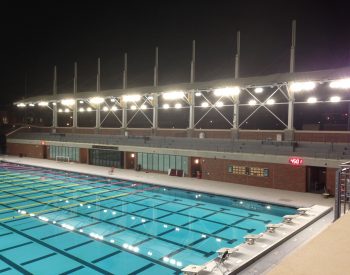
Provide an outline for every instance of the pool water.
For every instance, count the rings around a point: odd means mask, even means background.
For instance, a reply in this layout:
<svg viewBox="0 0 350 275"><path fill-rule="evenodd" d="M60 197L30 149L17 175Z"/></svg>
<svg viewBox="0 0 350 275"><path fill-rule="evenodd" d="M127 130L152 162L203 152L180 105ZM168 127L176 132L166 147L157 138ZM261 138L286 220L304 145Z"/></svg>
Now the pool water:
<svg viewBox="0 0 350 275"><path fill-rule="evenodd" d="M171 188L131 181L36 167L0 162L0 273L7 274L128 274L132 275L181 274L181 269L190 264L203 264L216 257L216 251L222 247L233 247L243 242L246 234L254 234L264 232L266 223L281 223L283 215L296 213L295 209L282 206Z"/></svg>

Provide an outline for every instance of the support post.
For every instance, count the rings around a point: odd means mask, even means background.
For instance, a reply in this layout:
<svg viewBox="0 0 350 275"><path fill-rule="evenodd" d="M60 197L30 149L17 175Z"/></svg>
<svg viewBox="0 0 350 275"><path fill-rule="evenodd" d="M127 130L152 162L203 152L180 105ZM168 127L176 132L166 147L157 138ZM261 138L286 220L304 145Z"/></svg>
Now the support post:
<svg viewBox="0 0 350 275"><path fill-rule="evenodd" d="M296 37L296 20L293 20L292 23L292 38L291 42L290 57L290 73L293 73L295 70L295 55Z"/></svg>
<svg viewBox="0 0 350 275"><path fill-rule="evenodd" d="M158 47L156 47L155 50L155 59L154 74L154 87L157 87L158 85Z"/></svg>
<svg viewBox="0 0 350 275"><path fill-rule="evenodd" d="M239 78L240 64L240 31L237 31L237 46L235 58L235 79Z"/></svg>
<svg viewBox="0 0 350 275"><path fill-rule="evenodd" d="M192 53L191 68L191 72L190 83L194 83L195 79L195 53L196 51L195 40L193 40L192 45Z"/></svg>
<svg viewBox="0 0 350 275"><path fill-rule="evenodd" d="M195 97L194 90L192 90L188 92L189 110L189 121L188 136L191 137L193 136L194 128L194 120L195 102Z"/></svg>
<svg viewBox="0 0 350 275"><path fill-rule="evenodd" d="M74 85L73 89L74 99L75 102L73 106L73 128L76 128L78 126L77 123L77 110L78 106L77 103L78 103L76 98L77 94L77 62L75 62L74 65Z"/></svg>
<svg viewBox="0 0 350 275"><path fill-rule="evenodd" d="M156 93L154 93L152 94L153 98L153 118L152 125L153 133L156 134L156 131L158 127L158 106L159 108L158 101L158 94Z"/></svg>
<svg viewBox="0 0 350 275"><path fill-rule="evenodd" d="M127 87L127 53L125 53L124 56L124 63L123 78L123 89L126 89Z"/></svg>
<svg viewBox="0 0 350 275"><path fill-rule="evenodd" d="M56 96L57 94L57 68L58 67L54 66L53 84L53 95ZM53 117L52 126L54 129L57 128L57 101L53 106Z"/></svg>

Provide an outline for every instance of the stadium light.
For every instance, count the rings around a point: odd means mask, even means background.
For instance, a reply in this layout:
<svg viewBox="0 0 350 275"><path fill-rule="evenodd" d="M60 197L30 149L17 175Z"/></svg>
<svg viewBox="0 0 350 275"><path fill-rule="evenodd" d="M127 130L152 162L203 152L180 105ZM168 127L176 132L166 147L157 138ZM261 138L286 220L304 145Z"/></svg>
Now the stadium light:
<svg viewBox="0 0 350 275"><path fill-rule="evenodd" d="M101 109L106 112L109 110L107 106L105 106Z"/></svg>
<svg viewBox="0 0 350 275"><path fill-rule="evenodd" d="M70 111L69 108L65 108L64 112L67 113Z"/></svg>
<svg viewBox="0 0 350 275"><path fill-rule="evenodd" d="M111 102L115 102L117 100L115 98L111 98L110 100Z"/></svg>
<svg viewBox="0 0 350 275"><path fill-rule="evenodd" d="M122 98L124 102L137 102L141 100L141 95L136 95L137 94L133 95L123 95Z"/></svg>
<svg viewBox="0 0 350 275"><path fill-rule="evenodd" d="M182 108L182 104L180 103L176 103L175 106L176 109L178 109Z"/></svg>
<svg viewBox="0 0 350 275"><path fill-rule="evenodd" d="M85 102L82 100L80 100L79 103L82 104Z"/></svg>
<svg viewBox="0 0 350 275"><path fill-rule="evenodd" d="M182 99L185 95L186 94L182 91L171 91L163 93L163 99L167 100L171 100Z"/></svg>
<svg viewBox="0 0 350 275"><path fill-rule="evenodd" d="M61 104L65 106L73 106L75 104L75 100L73 99L63 99L62 101L61 99Z"/></svg>
<svg viewBox="0 0 350 275"><path fill-rule="evenodd" d="M131 110L136 110L137 107L134 105L132 105L131 108Z"/></svg>
<svg viewBox="0 0 350 275"><path fill-rule="evenodd" d="M219 108L223 106L224 105L222 101L218 101L218 103L217 101L215 105L217 105L215 106Z"/></svg>
<svg viewBox="0 0 350 275"><path fill-rule="evenodd" d="M270 99L266 101L266 104L269 105L274 105L275 104L275 100L274 99Z"/></svg>
<svg viewBox="0 0 350 275"><path fill-rule="evenodd" d="M306 102L312 104L317 102L317 98L315 97L310 97L306 100L308 101Z"/></svg>
<svg viewBox="0 0 350 275"><path fill-rule="evenodd" d="M255 106L257 104L256 100L252 99L253 100L249 100L248 104L251 106Z"/></svg>
<svg viewBox="0 0 350 275"><path fill-rule="evenodd" d="M197 97L201 96L203 94L200 92L196 92L195 95Z"/></svg>
<svg viewBox="0 0 350 275"><path fill-rule="evenodd" d="M240 88L236 86L232 87L230 87L220 88L214 89L214 95L217 96L234 96L239 94L240 92Z"/></svg>
<svg viewBox="0 0 350 275"><path fill-rule="evenodd" d="M331 102L340 102L341 98L338 96L332 96L330 99Z"/></svg>
<svg viewBox="0 0 350 275"><path fill-rule="evenodd" d="M36 105L32 103L29 104L30 107L34 107Z"/></svg>
<svg viewBox="0 0 350 275"><path fill-rule="evenodd" d="M254 89L254 92L258 94L263 92L263 88L262 87L258 87Z"/></svg>
<svg viewBox="0 0 350 275"><path fill-rule="evenodd" d="M316 83L312 81L307 81L305 82L292 82L289 87L292 92L308 91L312 90L316 87Z"/></svg>
<svg viewBox="0 0 350 275"><path fill-rule="evenodd" d="M102 103L103 101L104 103L104 99L101 97L93 97L89 99L90 103L93 104L97 105Z"/></svg>
<svg viewBox="0 0 350 275"><path fill-rule="evenodd" d="M85 110L85 109L81 107L80 109L79 107L79 112L84 112Z"/></svg>
<svg viewBox="0 0 350 275"><path fill-rule="evenodd" d="M350 87L350 78L344 78L346 79L341 79L330 82L329 86L331 87L329 88L342 89L349 89Z"/></svg>
<svg viewBox="0 0 350 275"><path fill-rule="evenodd" d="M117 111L119 109L115 106L112 106L111 109L113 111Z"/></svg>
<svg viewBox="0 0 350 275"><path fill-rule="evenodd" d="M17 104L17 107L21 108L26 107L26 104L22 103L18 103L20 104Z"/></svg>
<svg viewBox="0 0 350 275"><path fill-rule="evenodd" d="M140 108L140 109L144 110L147 109L147 105L143 104L142 104Z"/></svg>
<svg viewBox="0 0 350 275"><path fill-rule="evenodd" d="M208 102L202 102L201 105L203 108L207 108L209 106Z"/></svg>
<svg viewBox="0 0 350 275"><path fill-rule="evenodd" d="M38 106L45 107L43 106L48 106L49 104L49 103L45 101L42 101L38 103Z"/></svg>
<svg viewBox="0 0 350 275"><path fill-rule="evenodd" d="M58 112L60 112L60 113L64 111L60 108L59 110L58 108Z"/></svg>
<svg viewBox="0 0 350 275"><path fill-rule="evenodd" d="M169 104L164 104L163 107L163 109L169 109L170 105L169 107Z"/></svg>
<svg viewBox="0 0 350 275"><path fill-rule="evenodd" d="M92 108L91 107L87 107L86 111L87 110L89 112L93 111L92 110Z"/></svg>

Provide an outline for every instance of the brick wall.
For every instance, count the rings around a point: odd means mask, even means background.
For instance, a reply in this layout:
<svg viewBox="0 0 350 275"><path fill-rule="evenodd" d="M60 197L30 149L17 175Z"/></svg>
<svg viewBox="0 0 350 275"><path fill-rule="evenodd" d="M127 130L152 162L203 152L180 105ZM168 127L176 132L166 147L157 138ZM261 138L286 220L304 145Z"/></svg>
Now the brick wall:
<svg viewBox="0 0 350 275"><path fill-rule="evenodd" d="M273 164L254 162L236 161L220 159L206 159L202 159L202 178L211 180L215 180L240 184L263 187L273 188L301 192L306 192L306 167L293 167L289 165L279 164ZM269 168L269 177L264 177L241 175L237 175L227 172L227 167L230 165L245 166L250 167Z"/></svg>
<svg viewBox="0 0 350 275"><path fill-rule="evenodd" d="M83 163L88 164L89 162L89 158L88 149L86 148L80 148L80 163Z"/></svg>
<svg viewBox="0 0 350 275"><path fill-rule="evenodd" d="M277 138L277 134L282 134L282 138L283 136L283 131L278 132L276 131L271 132L267 131L248 131L240 130L239 133L239 137L240 139L259 140L264 140L269 139L276 140Z"/></svg>
<svg viewBox="0 0 350 275"><path fill-rule="evenodd" d="M40 145L24 144L7 143L7 154L19 156L21 154L26 157L41 158L45 157L44 156L44 146Z"/></svg>
<svg viewBox="0 0 350 275"><path fill-rule="evenodd" d="M335 178L337 169L335 168L327 168L326 171L326 184L327 188L332 195L334 195L335 191Z"/></svg>
<svg viewBox="0 0 350 275"><path fill-rule="evenodd" d="M295 132L294 137L295 141L300 141L321 142L326 142L345 143L350 143L350 133L348 132L342 132L344 133L338 132L325 132L319 131L321 132Z"/></svg>

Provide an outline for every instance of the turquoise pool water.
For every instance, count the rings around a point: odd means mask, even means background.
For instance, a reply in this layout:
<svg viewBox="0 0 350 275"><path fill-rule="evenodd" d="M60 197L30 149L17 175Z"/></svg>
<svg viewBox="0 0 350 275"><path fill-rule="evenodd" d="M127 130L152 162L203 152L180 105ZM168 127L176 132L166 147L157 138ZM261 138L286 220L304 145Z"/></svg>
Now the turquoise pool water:
<svg viewBox="0 0 350 275"><path fill-rule="evenodd" d="M181 274L181 269L189 264L202 264L214 258L218 249L222 247L233 247L243 242L243 236L249 233L259 233L265 231L265 224L281 222L283 215L296 213L295 209L282 206L171 188L130 181L43 168L0 162L0 274L108 274L129 275Z"/></svg>

